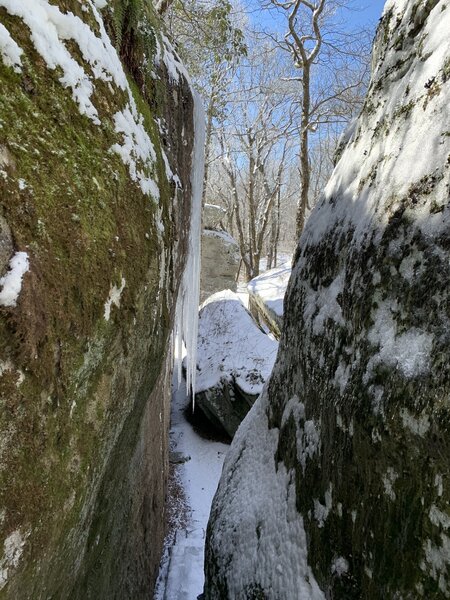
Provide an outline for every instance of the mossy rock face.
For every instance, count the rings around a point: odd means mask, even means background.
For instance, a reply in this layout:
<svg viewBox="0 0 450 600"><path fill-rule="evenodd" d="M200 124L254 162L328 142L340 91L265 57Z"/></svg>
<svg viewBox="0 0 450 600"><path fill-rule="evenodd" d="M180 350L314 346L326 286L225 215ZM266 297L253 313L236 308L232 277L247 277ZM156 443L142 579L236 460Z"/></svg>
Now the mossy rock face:
<svg viewBox="0 0 450 600"><path fill-rule="evenodd" d="M450 28L450 5L444 1L426 2L390 2L378 29L373 58L373 75L365 106L320 202L310 218L301 239L285 301L284 322L277 361L270 382L245 422L245 432L238 431L214 502L206 546L206 599L220 598L220 589L232 589L229 598L245 598L245 586L233 586L234 556L255 555L255 572L234 572L235 579L259 586L268 598L405 599L450 598L450 369L449 320L450 232L448 111L450 92L447 70L450 46L438 37ZM284 568L303 542L312 576L320 589L292 597L279 581L278 565ZM294 490L297 517L288 519L264 499L271 495L266 484L269 471L275 486L284 471L290 474L285 503ZM246 437L254 442L255 434L276 440L273 463L258 470L258 457ZM243 481L254 481L246 487L247 497L259 497L245 513L244 524L235 522L232 507ZM276 529L289 532L299 522L305 535L292 542L289 552L281 555L273 541ZM238 532L251 523L261 531L251 549ZM298 580L312 580L299 563ZM265 509L268 518L258 522Z"/></svg>
<svg viewBox="0 0 450 600"><path fill-rule="evenodd" d="M150 598L157 571L163 538L170 386L168 347L180 277L185 263L190 210L190 176L193 139L193 101L190 87L162 35L150 2L111 0L100 14L90 0L57 0L48 5L53 16L47 24L53 50L64 54L67 63L53 64L36 39L36 25L0 6L0 22L22 53L13 65L0 52L0 252L2 276L8 271L8 260L18 252L27 252L29 262L15 306L0 306L0 599L36 598ZM84 84L88 90L85 111L79 91ZM68 84L78 64L79 84Z"/></svg>

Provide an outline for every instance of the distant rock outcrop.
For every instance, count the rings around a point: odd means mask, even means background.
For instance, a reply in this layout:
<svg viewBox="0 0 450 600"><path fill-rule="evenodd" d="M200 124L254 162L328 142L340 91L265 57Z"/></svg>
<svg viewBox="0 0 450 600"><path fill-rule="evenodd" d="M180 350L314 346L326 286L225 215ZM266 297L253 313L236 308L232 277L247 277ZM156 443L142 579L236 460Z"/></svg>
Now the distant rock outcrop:
<svg viewBox="0 0 450 600"><path fill-rule="evenodd" d="M232 598L374 600L399 598L443 600L450 597L450 201L450 4L445 0L388 0L378 29L373 55L373 75L364 107L322 198L309 219L299 245L285 300L284 324L279 353L270 381L233 441L214 502L207 535L205 599Z"/></svg>
<svg viewBox="0 0 450 600"><path fill-rule="evenodd" d="M256 321L265 323L275 337L280 338L283 322L284 298L291 273L291 263L289 262L281 266L271 269L254 278L248 283L247 287L249 295L249 308Z"/></svg>
<svg viewBox="0 0 450 600"><path fill-rule="evenodd" d="M225 211L218 206L205 204L203 215L203 229L201 244L201 260L200 301L204 302L209 296L217 292L228 289L235 292L237 288L237 279L240 257L238 244L231 235L222 229L222 222L225 216Z"/></svg>
<svg viewBox="0 0 450 600"><path fill-rule="evenodd" d="M261 331L237 295L228 290L213 295L202 305L199 316L196 393L195 404L214 425L232 437L257 398L270 374L275 360L278 344Z"/></svg>
<svg viewBox="0 0 450 600"><path fill-rule="evenodd" d="M186 259L191 201L191 153L193 145L193 97L183 68L155 17L151 2L116 0L0 0L0 545L0 599L150 599L158 568L164 531L164 511L170 393L169 343L179 283Z"/></svg>

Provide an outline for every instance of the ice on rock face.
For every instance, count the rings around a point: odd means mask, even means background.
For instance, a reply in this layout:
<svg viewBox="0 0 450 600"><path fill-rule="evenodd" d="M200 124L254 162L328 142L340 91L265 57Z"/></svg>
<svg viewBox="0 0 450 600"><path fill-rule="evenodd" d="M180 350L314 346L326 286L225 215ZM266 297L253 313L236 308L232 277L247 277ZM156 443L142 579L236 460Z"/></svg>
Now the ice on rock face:
<svg viewBox="0 0 450 600"><path fill-rule="evenodd" d="M197 347L198 315L200 291L200 255L202 199L204 168L205 120L204 110L201 99L197 92L192 89L194 101L194 145L192 157L191 177L192 197L187 260L178 296L174 337L179 382L181 381L182 359L182 345L184 341L186 349L186 380L188 393L194 398L196 381Z"/></svg>

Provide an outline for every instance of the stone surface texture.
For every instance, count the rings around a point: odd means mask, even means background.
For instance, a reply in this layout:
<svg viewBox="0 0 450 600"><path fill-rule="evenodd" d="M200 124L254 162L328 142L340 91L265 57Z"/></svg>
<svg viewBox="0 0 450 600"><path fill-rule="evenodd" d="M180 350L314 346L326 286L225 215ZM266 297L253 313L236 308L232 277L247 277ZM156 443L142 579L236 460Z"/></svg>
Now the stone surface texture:
<svg viewBox="0 0 450 600"><path fill-rule="evenodd" d="M227 232L220 230L204 229L202 234L201 245L201 257L200 302L203 303L208 297L217 292L228 289L235 292L237 288L236 278L238 273L240 257L238 244Z"/></svg>
<svg viewBox="0 0 450 600"><path fill-rule="evenodd" d="M323 197L309 219L298 247L285 300L284 321L278 356L271 379L235 437L212 508L206 543L206 599L233 598L375 600L390 598L443 600L450 597L450 288L450 197L450 4L444 0L388 0L378 29L373 52L372 78L362 113L346 134L347 141Z"/></svg>
<svg viewBox="0 0 450 600"><path fill-rule="evenodd" d="M165 482L168 470L167 444L170 394L170 359L168 348L178 287L186 259L191 197L191 154L193 143L193 98L182 68L161 32L150 1L39 0L29 11L25 2L0 2L0 178L0 276L8 275L8 261L19 252L28 254L29 270L24 274L15 306L0 306L0 599L150 599L157 573L164 531Z"/></svg>

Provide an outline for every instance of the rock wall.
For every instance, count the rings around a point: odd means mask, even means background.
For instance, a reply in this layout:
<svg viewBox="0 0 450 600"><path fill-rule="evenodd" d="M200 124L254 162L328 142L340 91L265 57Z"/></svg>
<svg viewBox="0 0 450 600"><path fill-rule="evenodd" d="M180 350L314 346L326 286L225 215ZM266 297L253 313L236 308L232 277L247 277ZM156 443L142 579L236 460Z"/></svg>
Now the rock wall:
<svg viewBox="0 0 450 600"><path fill-rule="evenodd" d="M150 598L157 571L163 536L170 388L168 342L172 328L177 291L186 257L191 188L191 155L193 140L193 99L183 68L159 27L150 2L119 0L33 0L33 7L20 0L0 0L0 488L0 599L43 598L101 599Z"/></svg>
<svg viewBox="0 0 450 600"><path fill-rule="evenodd" d="M222 224L226 216L225 210L218 206L205 204L203 211L203 229L201 241L201 253L200 302L203 303L208 297L217 292L228 289L235 292L237 288L237 281L240 259L239 246L232 236L223 230Z"/></svg>
<svg viewBox="0 0 450 600"><path fill-rule="evenodd" d="M285 318L278 357L270 382L235 437L214 502L207 535L205 596L208 600L222 598L319 599L450 598L450 402L449 308L450 220L449 186L450 182L450 5L444 0L389 0L375 39L372 80L361 116L347 134L347 143L321 201L309 219L299 245L285 301Z"/></svg>

